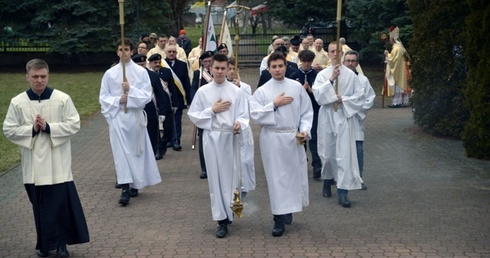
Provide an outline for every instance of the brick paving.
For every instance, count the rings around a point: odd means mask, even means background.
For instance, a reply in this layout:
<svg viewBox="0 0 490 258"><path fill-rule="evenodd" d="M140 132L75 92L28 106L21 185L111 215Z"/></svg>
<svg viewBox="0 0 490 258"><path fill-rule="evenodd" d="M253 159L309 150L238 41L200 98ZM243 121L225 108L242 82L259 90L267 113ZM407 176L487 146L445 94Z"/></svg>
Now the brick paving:
<svg viewBox="0 0 490 258"><path fill-rule="evenodd" d="M215 238L216 222L212 221L207 181L199 179L199 167L198 150L191 150L192 124L184 114L182 152L169 149L163 160L158 161L163 183L140 190L140 196L132 198L128 207L119 207L118 202L120 190L114 189L115 175L106 122L100 114L83 123L81 131L73 138L73 173L88 223L91 239L90 243L68 247L72 257L490 257L490 162L466 158L460 141L431 137L420 132L413 124L410 108L394 109L382 109L378 97L375 106L368 115L366 126L365 159L364 178L368 191L353 191L348 195L354 206L349 209L338 206L336 196L327 200L321 196L321 183L312 179L310 167L310 205L301 213L295 214L293 224L287 227L284 237L276 238L271 236L272 218L264 173L257 144L255 157L256 163L257 190L248 194L243 218L236 219L229 228L229 235L223 239ZM36 237L32 211L22 183L20 167L15 167L0 177L0 257L36 257L34 249ZM255 87L258 77L257 69L242 69L241 78ZM258 127L253 125L256 142L258 142Z"/></svg>

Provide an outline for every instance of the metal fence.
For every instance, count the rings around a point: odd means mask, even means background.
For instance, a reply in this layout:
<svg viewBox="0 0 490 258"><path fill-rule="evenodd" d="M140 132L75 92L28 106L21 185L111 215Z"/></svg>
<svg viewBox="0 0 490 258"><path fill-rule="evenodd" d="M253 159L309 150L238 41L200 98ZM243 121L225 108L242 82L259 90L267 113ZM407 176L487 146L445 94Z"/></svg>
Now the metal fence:
<svg viewBox="0 0 490 258"><path fill-rule="evenodd" d="M259 64L263 58L263 57L267 55L267 50L272 41L272 37L275 35L282 37L286 36L291 38L295 35L300 35L301 38L306 37L308 31L297 29L286 29L282 30L274 29L270 29L267 33L245 34L240 34L239 49L239 59L240 65L247 66L254 66ZM29 46L18 44L0 44L1 49L0 52L5 54L12 53L47 53L50 49L50 47L45 45L39 45L29 44ZM328 43L336 39L336 28L330 28L328 29L323 29L314 31L314 36L317 38L321 38L324 42L324 48L327 48ZM358 45L355 41L349 41L349 35L353 32L350 30L344 30L342 36L346 38L349 46L353 49L359 50ZM237 49L234 40L235 34L231 33L231 37L233 42L233 49Z"/></svg>

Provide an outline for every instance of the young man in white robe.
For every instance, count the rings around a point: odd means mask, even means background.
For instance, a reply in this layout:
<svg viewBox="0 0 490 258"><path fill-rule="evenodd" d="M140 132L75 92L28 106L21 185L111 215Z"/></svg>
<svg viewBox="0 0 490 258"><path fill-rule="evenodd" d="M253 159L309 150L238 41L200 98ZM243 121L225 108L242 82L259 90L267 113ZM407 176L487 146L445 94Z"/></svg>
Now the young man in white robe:
<svg viewBox="0 0 490 258"><path fill-rule="evenodd" d="M361 84L362 89L364 96L365 101L360 111L356 113L353 125L354 125L354 130L356 143L357 157L361 179L363 177L363 173L364 155L363 151L364 133L364 121L368 112L374 104L374 100L376 95L370 83L368 78L361 73L358 72L359 56L358 52L353 50L348 50L345 54L343 60L343 64L348 68L352 70L358 77ZM362 190L367 190L367 186L362 182Z"/></svg>
<svg viewBox="0 0 490 258"><path fill-rule="evenodd" d="M255 190L256 184L255 170L254 159L254 144L253 133L250 126L242 130L242 134L240 136L241 167L241 184L242 200L246 196L249 191ZM240 88L245 97L247 101L247 111L249 110L248 103L252 97L252 90L250 85L240 80L239 75L237 70L236 72L237 78L235 78L235 70L237 69L235 66L235 58L231 57L229 60L229 68L228 72L227 79Z"/></svg>
<svg viewBox="0 0 490 258"><path fill-rule="evenodd" d="M110 141L114 158L117 181L122 187L119 203L124 206L128 204L131 197L136 197L139 189L159 183L161 179L146 127L147 120L144 110L145 105L151 101L152 88L148 72L142 67L133 62L130 56L132 45L130 39L125 39L123 49L121 39L117 43L117 53L121 60L118 64L106 71L102 79L99 100L101 107L101 111L109 125ZM125 68L127 81L123 81L123 64Z"/></svg>
<svg viewBox="0 0 490 258"><path fill-rule="evenodd" d="M302 143L309 139L310 132L313 120L313 112L312 105L307 93L299 82L285 78L287 61L283 54L276 51L269 56L268 62L268 69L273 78L256 90L250 102L250 115L253 120L262 127L260 137L260 148L266 176L272 213L274 217L274 226L271 234L276 237L282 236L285 231L285 224L292 223L292 213L301 212L309 203L307 165L306 151Z"/></svg>
<svg viewBox="0 0 490 258"><path fill-rule="evenodd" d="M218 228L215 237L222 238L228 234L228 226L233 220L233 213L231 208L235 191L240 180L237 169L240 165L236 163L236 159L240 157L237 134L249 127L249 119L246 98L240 89L226 79L228 68L228 57L220 53L213 55L211 69L214 80L199 88L194 97L188 113L190 120L199 128L203 129L202 137L203 141L203 152L206 166L211 203L211 207L213 220L218 221Z"/></svg>
<svg viewBox="0 0 490 258"><path fill-rule="evenodd" d="M331 42L328 47L328 53L333 65L319 72L312 88L315 98L320 106L317 131L318 135L318 153L322 161L323 196L327 198L332 197L331 186L335 180L337 185L338 201L341 206L346 208L351 207L351 203L347 197L349 190L361 189L362 180L360 176L357 158L355 140L355 134L353 126L355 116L361 109L365 101L360 81L353 71L343 65L339 62L343 54L340 49L337 62L337 42ZM336 90L336 83L338 83L338 93Z"/></svg>
<svg viewBox="0 0 490 258"><path fill-rule="evenodd" d="M70 139L80 130L80 117L69 95L48 87L49 75L49 68L47 63L40 59L32 59L26 65L26 78L30 85L30 89L18 95L12 99L3 125L3 132L7 139L19 146L22 157L23 182L33 209L37 236L36 250L39 257L48 257L51 250L57 250L57 257L68 257L69 253L66 248L67 244L71 245L89 242L89 235L87 225L77 191L73 179L71 164L71 148Z"/></svg>

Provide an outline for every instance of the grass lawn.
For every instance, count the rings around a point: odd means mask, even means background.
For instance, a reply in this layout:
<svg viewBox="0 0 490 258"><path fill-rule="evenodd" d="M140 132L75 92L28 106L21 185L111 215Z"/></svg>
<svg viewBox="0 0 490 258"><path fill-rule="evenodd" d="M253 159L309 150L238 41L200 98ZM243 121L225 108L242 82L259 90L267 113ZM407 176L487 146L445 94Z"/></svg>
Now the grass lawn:
<svg viewBox="0 0 490 258"><path fill-rule="evenodd" d="M58 73L51 71L49 77L49 86L62 91L70 95L82 119L85 119L100 110L98 99L100 84L103 72L71 73ZM3 129L3 122L5 118L11 98L28 89L29 86L26 80L25 73L0 73L0 117ZM20 152L17 146L8 141L3 135L3 130L0 139L0 174L20 162Z"/></svg>

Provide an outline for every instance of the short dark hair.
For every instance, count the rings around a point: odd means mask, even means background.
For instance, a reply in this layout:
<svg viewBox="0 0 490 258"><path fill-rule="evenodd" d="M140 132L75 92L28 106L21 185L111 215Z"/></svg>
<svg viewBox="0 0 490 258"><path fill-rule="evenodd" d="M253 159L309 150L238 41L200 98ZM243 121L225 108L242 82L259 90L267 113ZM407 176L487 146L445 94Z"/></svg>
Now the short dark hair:
<svg viewBox="0 0 490 258"><path fill-rule="evenodd" d="M302 63L304 61L308 62L312 62L315 58L315 54L312 51L308 50L302 50L298 55L299 59Z"/></svg>
<svg viewBox="0 0 490 258"><path fill-rule="evenodd" d="M159 38L168 38L167 35L162 33L163 34L159 34L158 37Z"/></svg>
<svg viewBox="0 0 490 258"><path fill-rule="evenodd" d="M128 38L124 38L124 44L125 46L129 46L131 51L132 49L133 51L133 45L130 39ZM121 39L119 39L116 44L116 49L120 46L122 46L122 43Z"/></svg>
<svg viewBox="0 0 490 258"><path fill-rule="evenodd" d="M213 63L216 62L227 62L227 67L228 65L228 57L226 55L219 53L217 53L212 56L212 61L211 65L215 64Z"/></svg>
<svg viewBox="0 0 490 258"><path fill-rule="evenodd" d="M357 51L353 50L349 50L343 54L345 55L343 56L351 55L355 55L357 59L358 62L359 60L359 53Z"/></svg>
<svg viewBox="0 0 490 258"><path fill-rule="evenodd" d="M235 66L235 58L233 57L232 57L228 58L228 60L229 64Z"/></svg>
<svg viewBox="0 0 490 258"><path fill-rule="evenodd" d="M28 61L26 65L26 71L28 74L30 70L37 70L44 69L44 68L48 70L49 73L49 67L46 61L42 59L33 59L29 61Z"/></svg>
<svg viewBox="0 0 490 258"><path fill-rule="evenodd" d="M279 60L283 60L285 65L287 65L287 61L286 58L282 52L278 51L274 51L269 57L267 61L267 66L270 67L270 63L273 61Z"/></svg>

